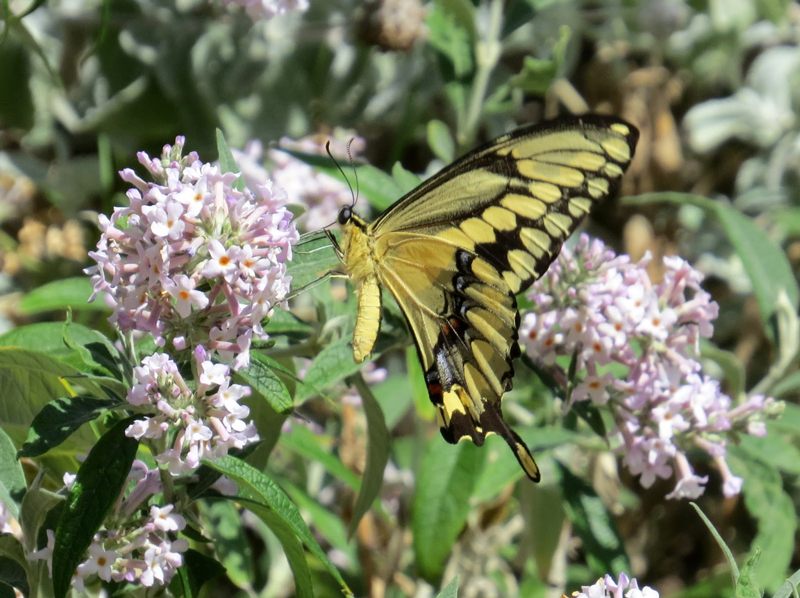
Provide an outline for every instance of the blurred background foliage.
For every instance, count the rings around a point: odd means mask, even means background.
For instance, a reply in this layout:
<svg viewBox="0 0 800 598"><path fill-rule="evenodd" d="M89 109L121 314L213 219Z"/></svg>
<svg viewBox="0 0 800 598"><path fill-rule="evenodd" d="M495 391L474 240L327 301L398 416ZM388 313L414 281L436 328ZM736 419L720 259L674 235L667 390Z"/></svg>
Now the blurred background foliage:
<svg viewBox="0 0 800 598"><path fill-rule="evenodd" d="M707 197L749 216L795 274L800 264L800 4L783 0L507 0L372 0L312 0L309 10L258 22L209 0L4 1L0 55L0 326L4 331L32 321L60 320L69 306L77 322L108 330L102 305L85 306L89 283L78 277L96 237L91 215L124 203L124 186L115 171L135 166L137 150L155 155L178 134L206 160L216 156L215 128L220 127L232 149L256 140L273 149L284 136L294 139L344 129L365 139L360 156L394 175L398 190L407 187L469 148L518 124L586 110L616 114L637 125L643 134L621 195L677 191ZM336 285L315 290L313 343L302 345L314 363L299 362L289 343L272 354L291 371L306 369L324 398L286 380L302 420L276 413L265 403L255 414L268 445L261 462L296 502L358 596L425 596L459 573L461 596L554 596L622 568L670 598L731 596L732 591L722 554L687 502L665 501L669 481L644 490L573 414L558 428L533 425L562 418L550 392L528 368L519 367L514 398L505 407L542 465L544 482L536 487L522 480L513 457L492 438L482 451L470 445L446 446L435 430L415 356L390 305L379 373L366 373L391 433L390 459L379 498L348 543L353 497L366 463L365 421L358 399L342 398L345 376L354 373L346 332L331 333L331 323L352 317L353 305ZM591 219L590 231L631 256L681 254L707 274L706 287L722 307L706 366L734 394L763 380L780 353L774 322L765 319L735 240L696 202L610 202ZM789 403L785 419L770 425L770 434L732 449L733 461L746 480L742 497L722 499L718 473L698 462L698 474L712 476L706 493L699 502L737 556L762 548L759 583L772 593L800 563L795 541L800 476L800 378L791 359L764 390ZM291 574L279 543L261 523L225 504L204 505L199 513L228 572L218 591L276 597L292 595ZM280 338L308 338L310 326L286 318L267 329ZM317 564L317 596L337 596L337 586Z"/></svg>

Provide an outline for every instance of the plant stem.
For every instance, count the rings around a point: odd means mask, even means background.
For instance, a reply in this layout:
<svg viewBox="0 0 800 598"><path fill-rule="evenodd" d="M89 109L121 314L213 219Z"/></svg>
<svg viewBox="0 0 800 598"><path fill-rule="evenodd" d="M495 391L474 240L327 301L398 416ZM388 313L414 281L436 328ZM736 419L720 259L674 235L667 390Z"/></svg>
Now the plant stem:
<svg viewBox="0 0 800 598"><path fill-rule="evenodd" d="M500 40L502 24L503 0L491 0L489 26L484 38L478 41L476 45L476 57L477 71L473 82L466 120L463 132L459 137L459 144L463 147L473 146L476 135L490 76L500 58L502 46Z"/></svg>

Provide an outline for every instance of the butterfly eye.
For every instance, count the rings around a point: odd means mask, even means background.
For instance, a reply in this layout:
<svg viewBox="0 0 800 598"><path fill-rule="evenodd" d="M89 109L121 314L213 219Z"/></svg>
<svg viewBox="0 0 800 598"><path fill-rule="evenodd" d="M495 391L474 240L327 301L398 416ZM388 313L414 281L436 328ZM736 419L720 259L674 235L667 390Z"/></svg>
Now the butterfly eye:
<svg viewBox="0 0 800 598"><path fill-rule="evenodd" d="M349 206L345 206L340 209L337 218L339 225L344 225L351 219L352 215L352 211Z"/></svg>

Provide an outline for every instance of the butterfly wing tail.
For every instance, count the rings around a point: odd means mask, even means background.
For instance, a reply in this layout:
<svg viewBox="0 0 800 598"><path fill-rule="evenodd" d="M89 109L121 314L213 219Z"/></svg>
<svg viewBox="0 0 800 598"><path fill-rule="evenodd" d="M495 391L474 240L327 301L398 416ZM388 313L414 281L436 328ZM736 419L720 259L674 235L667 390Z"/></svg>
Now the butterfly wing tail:
<svg viewBox="0 0 800 598"><path fill-rule="evenodd" d="M535 482L539 482L541 477L539 469L529 449L526 444L521 438L507 423L503 418L499 402L495 403L487 403L486 408L481 415L481 427L483 428L484 434L492 432L496 433L502 437L507 443L516 457L520 465L530 479Z"/></svg>

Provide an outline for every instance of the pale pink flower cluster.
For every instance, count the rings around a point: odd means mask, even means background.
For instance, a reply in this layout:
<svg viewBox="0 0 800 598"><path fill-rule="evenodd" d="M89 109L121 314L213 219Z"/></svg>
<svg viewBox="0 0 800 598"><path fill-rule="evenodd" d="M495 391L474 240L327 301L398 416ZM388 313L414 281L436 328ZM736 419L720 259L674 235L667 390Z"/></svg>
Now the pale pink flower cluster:
<svg viewBox="0 0 800 598"><path fill-rule="evenodd" d="M305 12L309 6L309 0L222 0L223 4L227 6L232 4L244 8L246 12L254 21L271 19L275 16L294 11Z"/></svg>
<svg viewBox="0 0 800 598"><path fill-rule="evenodd" d="M281 149L316 155L327 155L326 144L330 140L331 155L343 161L343 168L348 169L347 143L350 142L350 154L355 156L365 148L365 140L337 128L331 136L319 134L306 137L295 141L285 137L280 140L280 149L270 149L266 158L272 163L268 170L263 166L264 152L262 144L257 140L250 141L242 152L232 151L237 163L242 171L248 186L255 186L271 179L279 186L285 189L292 201L299 203L308 208L297 220L298 227L307 231L318 230L335 222L339 210L342 206L351 204L353 200L351 189L346 184L326 174L318 172L309 165ZM360 212L365 211L359 206Z"/></svg>
<svg viewBox="0 0 800 598"><path fill-rule="evenodd" d="M108 525L96 533L88 549L86 558L77 568L70 582L77 592L84 592L86 583L96 577L104 581L136 583L149 587L167 585L183 562L183 554L190 546L186 539L175 537L186 527L186 520L179 514L174 512L174 506L169 504L162 507L155 505L146 506L147 501L162 490L158 469L150 470L144 462L135 460L128 477L128 486L133 485L126 498L119 500L106 520ZM55 538L53 530L47 530L47 546L29 555L31 559L46 559L52 578L52 554ZM66 480L69 487L74 479L73 475Z"/></svg>
<svg viewBox="0 0 800 598"><path fill-rule="evenodd" d="M582 235L574 251L564 249L543 278L533 286L528 296L535 306L524 315L520 329L520 341L529 356L542 367L553 366L559 356L577 356L576 371L580 373L569 402L587 400L610 409L616 423L615 434L624 447L624 464L648 488L659 478L670 479L675 464L679 482L667 498L696 498L702 494L708 478L695 475L684 453L692 447L700 447L712 457L723 476L723 491L726 496L738 495L743 481L731 473L725 461L727 436L738 431L759 435L767 433L763 421L775 407L775 400L755 395L733 409L730 397L721 392L719 382L703 374L698 357L700 337L710 337L719 307L701 287L702 275L679 257L664 257L665 274L661 284L654 284L646 271L649 255L634 265L626 255L617 256L601 243ZM611 372L620 364L626 367L627 376L622 380Z"/></svg>
<svg viewBox="0 0 800 598"><path fill-rule="evenodd" d="M126 400L148 416L136 421L127 428L126 435L138 439L157 440L163 438L171 439L171 445L155 443L154 456L156 461L167 468L173 476L188 474L198 468L202 459L216 459L226 456L231 449L239 449L259 440L254 424L246 420L250 413L249 407L239 404L240 399L250 394L250 387L231 383L229 365L212 363L201 346L194 351L198 375L196 388L188 387L177 366L167 354L156 354L143 358L142 365L133 369L137 382L128 393Z"/></svg>
<svg viewBox="0 0 800 598"><path fill-rule="evenodd" d="M286 204L286 191L268 181L239 191L235 186L239 173L223 173L219 167L201 162L195 151L182 158L184 137L178 137L174 146L165 146L161 158L152 159L142 151L137 156L155 182L146 182L131 169L121 171L121 178L135 187L126 192L131 205L115 209L110 219L101 214L98 219L102 234L96 250L89 254L99 264L85 271L92 276L95 293L107 291L106 300L115 311L109 319L124 332L151 333L160 347L169 339L177 349L193 348L201 343L224 360L234 359L235 370L247 366L253 334L264 341L267 337L260 323L288 296L291 277L287 276L285 262L292 258L292 246L300 239Z"/></svg>
<svg viewBox="0 0 800 598"><path fill-rule="evenodd" d="M659 593L647 586L641 589L639 587L636 579L630 579L626 574L621 573L617 582L609 574L600 579L594 584L590 586L582 586L581 591L572 593L573 598L659 598Z"/></svg>

